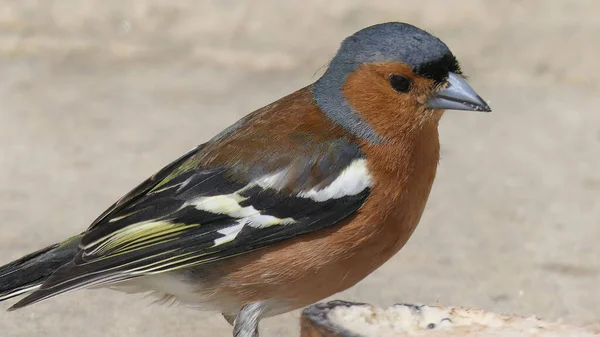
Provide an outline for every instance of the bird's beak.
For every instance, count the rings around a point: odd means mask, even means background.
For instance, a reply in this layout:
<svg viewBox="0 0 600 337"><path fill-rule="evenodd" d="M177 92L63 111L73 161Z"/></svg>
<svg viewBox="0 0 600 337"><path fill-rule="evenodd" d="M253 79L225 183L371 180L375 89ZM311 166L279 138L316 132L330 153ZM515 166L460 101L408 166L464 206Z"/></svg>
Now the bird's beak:
<svg viewBox="0 0 600 337"><path fill-rule="evenodd" d="M491 110L487 103L481 98L467 82L464 78L457 74L451 72L447 80L448 84L447 87L433 94L428 101L428 107L434 109L459 110L490 112Z"/></svg>

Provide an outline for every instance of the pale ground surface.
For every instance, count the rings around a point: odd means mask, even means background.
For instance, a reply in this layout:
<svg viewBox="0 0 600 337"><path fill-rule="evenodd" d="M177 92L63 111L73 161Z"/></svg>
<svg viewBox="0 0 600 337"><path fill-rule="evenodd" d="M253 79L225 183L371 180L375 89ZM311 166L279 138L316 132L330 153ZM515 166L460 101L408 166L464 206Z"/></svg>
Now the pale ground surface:
<svg viewBox="0 0 600 337"><path fill-rule="evenodd" d="M477 90L491 102L494 112L488 115L463 112L448 112L441 126L443 156L437 180L421 225L403 251L356 287L334 297L386 306L400 301L475 306L489 310L541 316L577 324L599 324L600 292L600 97L599 2L592 0L464 1L351 1L345 0L311 1L87 0L1 0L0 11L0 264L80 231L109 204L154 171L245 114L315 80L315 71L327 63L343 37L371 23L396 20L408 21L432 31L450 45ZM15 313L0 313L0 335L14 337L229 336L231 330L218 314L148 305L149 300L103 290L72 293ZM296 336L298 312L263 321L261 336Z"/></svg>

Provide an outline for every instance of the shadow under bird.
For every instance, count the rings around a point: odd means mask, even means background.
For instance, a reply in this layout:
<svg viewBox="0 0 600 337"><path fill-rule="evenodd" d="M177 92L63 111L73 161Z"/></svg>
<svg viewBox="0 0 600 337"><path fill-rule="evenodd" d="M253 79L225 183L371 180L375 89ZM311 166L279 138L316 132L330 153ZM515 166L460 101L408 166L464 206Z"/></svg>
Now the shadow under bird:
<svg viewBox="0 0 600 337"><path fill-rule="evenodd" d="M8 310L15 310L60 294L84 288L106 287L127 292L154 293L160 298L205 310L220 311L232 326L235 337L257 337L259 319L298 309L353 286L388 260L406 243L420 220L435 176L439 158L438 122L445 110L491 111L488 106L467 83L453 54L441 40L422 30L406 23L391 22L368 27L345 39L323 76L314 83L249 114L205 143L198 146L161 170L128 193L98 217L83 233L33 253L0 268L0 300L26 295Z"/></svg>

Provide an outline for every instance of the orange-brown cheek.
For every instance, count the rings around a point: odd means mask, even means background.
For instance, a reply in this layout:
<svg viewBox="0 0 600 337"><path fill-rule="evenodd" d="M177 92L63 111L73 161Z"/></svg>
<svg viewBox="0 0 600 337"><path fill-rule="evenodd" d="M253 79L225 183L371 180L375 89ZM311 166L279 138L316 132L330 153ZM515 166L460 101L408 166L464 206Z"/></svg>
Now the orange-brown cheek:
<svg viewBox="0 0 600 337"><path fill-rule="evenodd" d="M413 73L407 74L410 70L397 65L391 66L384 66L370 65L360 67L353 73L349 75L342 89L345 97L348 102L364 121L372 126L379 136L386 138L395 138L403 135L422 124L423 119L426 115L425 107L426 97L420 93L422 84L416 78L412 90L406 94L395 92L391 87L388 80L389 74L402 74L413 79Z"/></svg>

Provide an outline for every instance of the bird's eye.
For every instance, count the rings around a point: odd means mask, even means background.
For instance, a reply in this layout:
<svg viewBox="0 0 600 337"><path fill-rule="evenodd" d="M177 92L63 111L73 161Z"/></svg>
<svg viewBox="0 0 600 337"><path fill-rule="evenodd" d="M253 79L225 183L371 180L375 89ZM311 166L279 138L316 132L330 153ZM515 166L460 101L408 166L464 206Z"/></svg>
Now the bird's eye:
<svg viewBox="0 0 600 337"><path fill-rule="evenodd" d="M391 75L389 78L390 83L393 89L397 91L398 92L405 93L409 91L410 91L411 87L412 84L410 79L404 76L400 75Z"/></svg>

